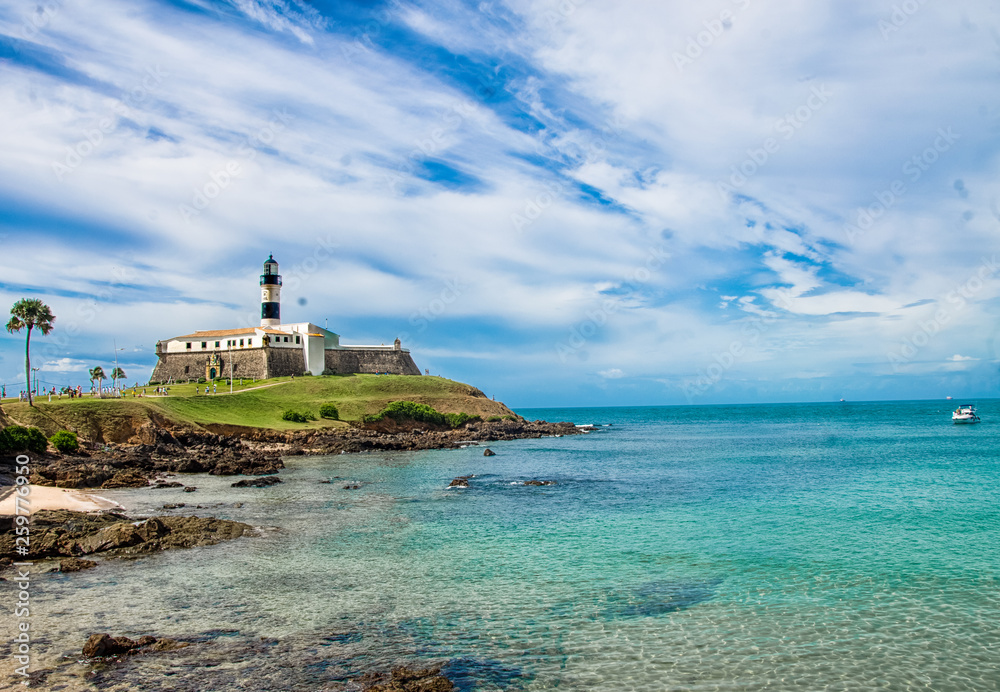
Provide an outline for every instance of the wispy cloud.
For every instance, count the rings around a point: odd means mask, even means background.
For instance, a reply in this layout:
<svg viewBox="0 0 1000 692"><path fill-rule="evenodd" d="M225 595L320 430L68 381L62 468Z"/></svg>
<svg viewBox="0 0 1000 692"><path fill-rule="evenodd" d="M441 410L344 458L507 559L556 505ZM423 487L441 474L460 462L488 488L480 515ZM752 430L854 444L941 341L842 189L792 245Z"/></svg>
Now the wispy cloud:
<svg viewBox="0 0 1000 692"><path fill-rule="evenodd" d="M9 265L0 284L0 302L36 294L54 306L58 330L37 343L48 364L106 358L108 334L153 360L152 343L174 334L254 320L258 264L272 251L291 277L283 313L379 342L406 333L436 371L479 383L484 371L512 403L559 403L562 390L581 403L593 402L581 381L628 402L683 402L680 385L739 344L733 362L705 394L706 400L826 397L831 390L854 398L920 395L942 386L988 388L996 378L978 354L992 352L981 325L996 323L1000 286L973 273L998 247L995 182L1000 112L983 99L995 83L997 20L985 0L925 5L901 30L883 38L878 29L881 9L861 2L771 5L736 1L731 23L680 70L676 58L718 13L690 3L395 2L310 4L293 0L230 0L226 3L96 0L36 17L36 8L0 10L4 43L0 85L6 127L0 130L0 237L5 255L33 259ZM938 328L907 368L896 373L886 357L933 322ZM465 287L432 321L415 319L456 279ZM585 323L596 329L565 363L554 349ZM3 337L0 376L17 377L17 340ZM866 215L872 218L861 235L844 232ZM946 149L935 145L943 128L956 136ZM650 251L669 259L649 270Z"/></svg>

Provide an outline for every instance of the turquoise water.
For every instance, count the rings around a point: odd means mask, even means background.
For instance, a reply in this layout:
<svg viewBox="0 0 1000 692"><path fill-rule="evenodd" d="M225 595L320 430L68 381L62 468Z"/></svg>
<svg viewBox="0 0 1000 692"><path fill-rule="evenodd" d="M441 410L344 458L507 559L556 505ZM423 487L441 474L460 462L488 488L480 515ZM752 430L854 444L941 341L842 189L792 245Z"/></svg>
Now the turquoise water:
<svg viewBox="0 0 1000 692"><path fill-rule="evenodd" d="M202 549L165 553L133 562L111 561L85 573L44 576L36 611L49 661L78 650L84 634L94 631L199 638L183 655L138 659L107 679L131 689L231 689L351 689L345 682L362 670L404 662L440 662L463 690L987 690L1000 688L1000 401L979 402L981 425L952 426L950 401L748 406L522 410L522 416L602 425L593 434L493 444L497 457L484 458L481 449L289 459L281 485L265 489L230 489L231 479L197 476L195 495L166 491L103 491L137 514L154 511L165 502L199 502L213 509L190 510L265 526L262 536ZM476 474L469 489L445 489L454 475ZM226 663L206 669L197 660L228 651ZM526 487L520 483L533 478L557 481L552 487ZM65 658L61 675L83 670Z"/></svg>

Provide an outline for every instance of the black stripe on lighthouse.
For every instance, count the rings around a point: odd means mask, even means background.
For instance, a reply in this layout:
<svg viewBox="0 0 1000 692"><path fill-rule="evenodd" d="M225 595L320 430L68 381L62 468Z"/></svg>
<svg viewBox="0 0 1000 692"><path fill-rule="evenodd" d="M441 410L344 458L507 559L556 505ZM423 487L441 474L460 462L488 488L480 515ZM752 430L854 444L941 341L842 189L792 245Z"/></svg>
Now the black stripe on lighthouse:
<svg viewBox="0 0 1000 692"><path fill-rule="evenodd" d="M261 318L264 319L271 319L280 320L280 303L276 302L262 302L261 307L262 307Z"/></svg>

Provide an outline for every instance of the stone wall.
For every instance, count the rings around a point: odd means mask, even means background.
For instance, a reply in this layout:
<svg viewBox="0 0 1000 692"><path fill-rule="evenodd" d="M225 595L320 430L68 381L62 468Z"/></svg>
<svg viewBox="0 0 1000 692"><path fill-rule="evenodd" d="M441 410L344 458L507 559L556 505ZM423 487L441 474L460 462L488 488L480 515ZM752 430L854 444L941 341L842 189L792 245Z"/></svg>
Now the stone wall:
<svg viewBox="0 0 1000 692"><path fill-rule="evenodd" d="M149 381L165 382L169 379L176 381L196 380L206 376L206 364L212 352L194 352L190 353L161 353ZM265 349L256 348L241 351L221 352L221 365L219 369L219 377L228 377L230 372L230 359L232 359L234 377L264 379L269 376L265 357ZM302 353L298 353L300 360Z"/></svg>
<svg viewBox="0 0 1000 692"><path fill-rule="evenodd" d="M394 350L326 350L326 371L335 374L354 374L358 373L367 374L386 373L404 375L421 375L420 371L413 360L409 352Z"/></svg>
<svg viewBox="0 0 1000 692"><path fill-rule="evenodd" d="M302 348L265 348L267 373L266 377L278 377L294 375L302 375L305 370L305 360Z"/></svg>
<svg viewBox="0 0 1000 692"><path fill-rule="evenodd" d="M255 348L240 351L220 352L221 364L218 377L227 378L230 372L230 358L232 358L234 377L262 379L281 376L302 375L305 370L305 358L301 348ZM336 374L372 374L385 372L403 375L421 375L420 371L408 352L395 350L326 350L325 355L325 366L327 371ZM149 380L158 382L195 380L206 376L206 364L211 352L194 352L190 353L161 353Z"/></svg>

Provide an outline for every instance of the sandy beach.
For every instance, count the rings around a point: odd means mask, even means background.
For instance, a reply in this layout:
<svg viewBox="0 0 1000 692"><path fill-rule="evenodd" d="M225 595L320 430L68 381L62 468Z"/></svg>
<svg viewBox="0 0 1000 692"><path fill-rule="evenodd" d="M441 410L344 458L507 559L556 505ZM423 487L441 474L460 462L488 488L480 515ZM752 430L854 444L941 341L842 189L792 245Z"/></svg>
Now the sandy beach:
<svg viewBox="0 0 1000 692"><path fill-rule="evenodd" d="M50 510L61 509L85 512L99 511L109 509L122 509L121 505L105 498L76 490L29 484L27 487L30 491L26 499L31 503L22 503L22 507L28 507L31 514L40 510ZM13 488L7 488L0 495L0 516L10 516L15 514L15 502L16 494Z"/></svg>

